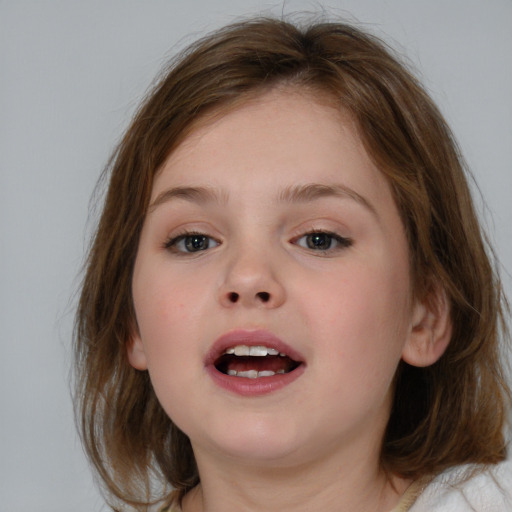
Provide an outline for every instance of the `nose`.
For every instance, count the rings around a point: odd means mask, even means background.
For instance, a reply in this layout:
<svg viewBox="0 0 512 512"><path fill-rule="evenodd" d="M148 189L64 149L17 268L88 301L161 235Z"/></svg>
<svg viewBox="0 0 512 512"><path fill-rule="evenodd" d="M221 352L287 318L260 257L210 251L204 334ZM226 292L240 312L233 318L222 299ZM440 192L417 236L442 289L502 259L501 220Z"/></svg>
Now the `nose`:
<svg viewBox="0 0 512 512"><path fill-rule="evenodd" d="M250 308L277 308L285 302L285 290L278 272L278 262L272 262L269 254L256 253L247 249L247 251L238 251L226 265L225 274L219 292L219 299L222 306L227 307L240 306Z"/></svg>

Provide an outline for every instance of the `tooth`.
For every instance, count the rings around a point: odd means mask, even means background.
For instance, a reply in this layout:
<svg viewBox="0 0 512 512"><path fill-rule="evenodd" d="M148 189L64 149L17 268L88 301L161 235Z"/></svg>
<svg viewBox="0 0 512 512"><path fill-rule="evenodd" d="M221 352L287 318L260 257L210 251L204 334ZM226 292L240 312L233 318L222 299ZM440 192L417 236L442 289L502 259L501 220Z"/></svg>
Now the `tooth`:
<svg viewBox="0 0 512 512"><path fill-rule="evenodd" d="M279 354L278 350L271 348L267 348L267 353L268 355L272 355L275 356Z"/></svg>
<svg viewBox="0 0 512 512"><path fill-rule="evenodd" d="M276 373L279 374L284 374L285 372L285 370L283 369L278 370Z"/></svg>
<svg viewBox="0 0 512 512"><path fill-rule="evenodd" d="M252 346L248 349L250 350L249 355L252 356L257 356L262 357L267 355L267 348L263 346Z"/></svg>
<svg viewBox="0 0 512 512"><path fill-rule="evenodd" d="M234 347L234 354L237 356L246 356L250 355L250 350L248 346L244 345L236 345L238 346Z"/></svg>
<svg viewBox="0 0 512 512"><path fill-rule="evenodd" d="M238 371L237 374L238 377L243 377L247 378L254 379L258 377L258 371L256 370L250 370L246 371Z"/></svg>
<svg viewBox="0 0 512 512"><path fill-rule="evenodd" d="M230 369L227 371L227 375L232 376L237 376L237 371L235 370Z"/></svg>
<svg viewBox="0 0 512 512"><path fill-rule="evenodd" d="M235 349L233 348L229 348L223 353L226 354L233 354L235 353Z"/></svg>
<svg viewBox="0 0 512 512"><path fill-rule="evenodd" d="M279 353L280 356L285 357L286 357L286 354L284 353Z"/></svg>
<svg viewBox="0 0 512 512"><path fill-rule="evenodd" d="M258 377L269 377L275 375L275 373L276 372L268 370L270 371L259 371L258 373Z"/></svg>

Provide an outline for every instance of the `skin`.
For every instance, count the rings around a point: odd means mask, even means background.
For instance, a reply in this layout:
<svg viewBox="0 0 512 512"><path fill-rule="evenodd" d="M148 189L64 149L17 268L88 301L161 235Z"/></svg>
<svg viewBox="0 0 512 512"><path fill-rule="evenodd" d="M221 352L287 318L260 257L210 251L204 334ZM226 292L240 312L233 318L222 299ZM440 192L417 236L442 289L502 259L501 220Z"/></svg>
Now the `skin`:
<svg viewBox="0 0 512 512"><path fill-rule="evenodd" d="M386 511L394 507L409 482L383 473L379 466L380 447L390 410L393 377L400 359L419 365L431 364L441 355L449 335L448 320L412 297L407 239L387 181L368 157L349 116L300 92L276 89L194 130L170 156L155 179L149 212L143 227L133 275L133 295L138 327L127 353L134 368L148 370L159 400L173 421L191 438L202 483L184 498L185 512L233 510L248 511L317 510ZM303 355L306 368L301 376L280 390L257 397L240 396L216 385L205 370L205 359L216 338L237 329L270 331ZM186 232L208 236L209 248L189 253ZM311 231L332 242L326 251L309 247ZM296 192L309 187L310 195Z"/></svg>

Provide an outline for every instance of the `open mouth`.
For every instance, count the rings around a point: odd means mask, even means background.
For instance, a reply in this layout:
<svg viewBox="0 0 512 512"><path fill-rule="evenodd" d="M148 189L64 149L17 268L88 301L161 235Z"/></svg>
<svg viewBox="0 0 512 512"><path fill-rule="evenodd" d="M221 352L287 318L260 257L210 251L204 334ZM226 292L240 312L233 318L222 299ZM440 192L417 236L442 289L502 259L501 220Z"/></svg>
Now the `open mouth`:
<svg viewBox="0 0 512 512"><path fill-rule="evenodd" d="M227 348L214 362L214 365L217 370L222 373L229 376L252 379L261 378L266 378L281 374L286 374L291 372L298 368L302 363L293 359L286 354L278 351L277 349L263 345L247 346L249 345L235 345Z"/></svg>

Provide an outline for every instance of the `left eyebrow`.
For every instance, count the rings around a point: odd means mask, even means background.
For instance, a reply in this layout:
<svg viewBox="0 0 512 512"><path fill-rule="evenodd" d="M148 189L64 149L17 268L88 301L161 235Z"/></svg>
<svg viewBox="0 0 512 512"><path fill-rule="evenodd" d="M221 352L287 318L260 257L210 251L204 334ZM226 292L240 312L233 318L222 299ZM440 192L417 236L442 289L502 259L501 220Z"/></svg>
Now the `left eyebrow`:
<svg viewBox="0 0 512 512"><path fill-rule="evenodd" d="M349 187L342 184L332 184L328 185L315 183L299 185L288 187L279 194L279 200L285 202L308 202L327 197L332 197L347 198L355 201L367 209L379 220L379 216L374 206L364 197Z"/></svg>

